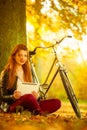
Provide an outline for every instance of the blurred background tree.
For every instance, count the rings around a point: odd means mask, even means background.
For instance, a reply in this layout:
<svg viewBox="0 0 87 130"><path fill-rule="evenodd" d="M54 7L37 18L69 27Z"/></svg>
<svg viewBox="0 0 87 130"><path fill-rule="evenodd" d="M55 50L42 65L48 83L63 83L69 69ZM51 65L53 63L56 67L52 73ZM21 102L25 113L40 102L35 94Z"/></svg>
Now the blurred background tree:
<svg viewBox="0 0 87 130"><path fill-rule="evenodd" d="M79 99L87 99L86 93L87 85L86 81L87 77L86 73L87 61L87 1L85 0L35 0L26 0L26 17L27 21L26 25L27 37L27 43L29 50L33 50L36 46L41 46L45 47L50 45L55 44L55 42L60 40L63 36L68 35L72 35L72 39L66 38L60 45L59 44L57 49L58 55L58 56L62 62L65 66L68 72L73 86L76 94ZM49 69L54 57L52 50L48 49L47 50L39 49L38 49L36 54L34 57L34 61L36 65L36 69L39 79L41 83L44 82L45 79ZM59 76L57 76L51 88L48 93L49 95L53 96L57 96L63 99L64 97L65 99L66 95ZM54 72L56 68L57 67L55 67L49 80L50 81Z"/></svg>

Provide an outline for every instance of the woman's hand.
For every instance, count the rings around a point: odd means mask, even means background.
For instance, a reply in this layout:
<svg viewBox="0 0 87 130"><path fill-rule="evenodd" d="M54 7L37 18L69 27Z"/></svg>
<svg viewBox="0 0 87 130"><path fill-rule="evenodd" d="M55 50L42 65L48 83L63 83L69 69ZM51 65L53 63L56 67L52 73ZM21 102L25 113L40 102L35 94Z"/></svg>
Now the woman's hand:
<svg viewBox="0 0 87 130"><path fill-rule="evenodd" d="M15 99L19 99L21 96L21 92L16 90L15 89L13 96Z"/></svg>
<svg viewBox="0 0 87 130"><path fill-rule="evenodd" d="M39 93L38 93L34 91L33 90L32 94L37 100L39 97Z"/></svg>

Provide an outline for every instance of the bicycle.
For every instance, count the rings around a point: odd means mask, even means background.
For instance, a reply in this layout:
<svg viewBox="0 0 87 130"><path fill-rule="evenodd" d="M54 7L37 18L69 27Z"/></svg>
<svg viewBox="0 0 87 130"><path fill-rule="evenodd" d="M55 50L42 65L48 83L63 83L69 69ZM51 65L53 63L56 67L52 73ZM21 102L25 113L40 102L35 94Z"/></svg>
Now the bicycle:
<svg viewBox="0 0 87 130"><path fill-rule="evenodd" d="M61 79L67 95L70 102L75 113L78 118L81 118L81 113L79 108L77 99L73 89L70 81L65 69L64 68L62 64L59 60L56 52L55 46L62 42L64 39L65 38L70 36L67 36L63 37L59 42L55 42L57 43L48 47L43 47L39 46L34 49L33 51L29 51L30 55L30 62L31 66L32 74L34 78L34 81L40 85L41 87L40 91L41 93L41 98L46 98L46 95L54 80L58 73L59 72ZM52 66L51 66L46 78L43 84L41 85L38 79L38 77L36 73L34 65L32 61L32 55L35 55L36 54L36 50L39 48L43 48L44 49L48 48L52 48L55 55L55 58L52 64ZM46 84L49 77L53 68L56 63L57 63L58 66L56 71L52 78L52 80L51 80L49 85ZM47 87L45 91L44 93L42 89L43 87L44 86L47 85Z"/></svg>

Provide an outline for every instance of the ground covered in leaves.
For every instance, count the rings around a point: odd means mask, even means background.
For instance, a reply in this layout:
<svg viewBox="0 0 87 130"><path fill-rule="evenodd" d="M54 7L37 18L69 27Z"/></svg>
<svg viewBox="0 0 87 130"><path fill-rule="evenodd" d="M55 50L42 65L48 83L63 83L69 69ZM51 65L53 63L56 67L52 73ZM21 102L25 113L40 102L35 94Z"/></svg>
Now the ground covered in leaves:
<svg viewBox="0 0 87 130"><path fill-rule="evenodd" d="M73 130L87 130L87 106L86 106L87 104L82 104L80 105L81 115L82 115L81 119L78 119L75 114L70 104L63 103L63 104L60 110L59 110L55 113L49 114L51 115L44 116L36 115L38 116L31 115L31 113L27 111L22 112L21 114L19 113L14 113L10 114L4 113L0 113L0 130L20 130L18 129L25 130L30 130L28 129L37 130L68 130L66 129Z"/></svg>

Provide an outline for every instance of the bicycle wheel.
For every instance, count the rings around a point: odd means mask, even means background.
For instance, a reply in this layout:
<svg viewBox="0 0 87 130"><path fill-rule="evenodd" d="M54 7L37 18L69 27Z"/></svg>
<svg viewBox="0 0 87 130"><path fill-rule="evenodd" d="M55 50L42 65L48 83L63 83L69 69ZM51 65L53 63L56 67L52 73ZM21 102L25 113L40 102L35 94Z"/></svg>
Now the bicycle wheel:
<svg viewBox="0 0 87 130"><path fill-rule="evenodd" d="M81 115L80 110L78 104L78 102L72 87L68 77L65 71L64 70L60 70L60 76L63 84L68 97L70 101L72 106L75 113L78 118L81 118Z"/></svg>

